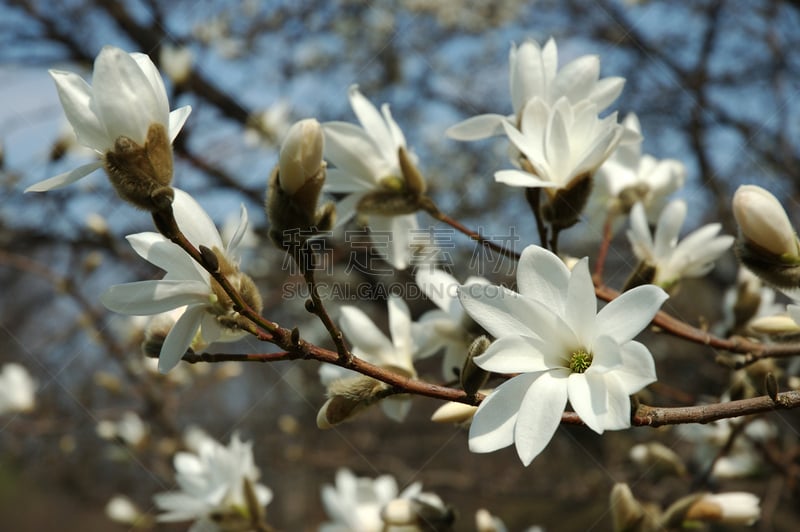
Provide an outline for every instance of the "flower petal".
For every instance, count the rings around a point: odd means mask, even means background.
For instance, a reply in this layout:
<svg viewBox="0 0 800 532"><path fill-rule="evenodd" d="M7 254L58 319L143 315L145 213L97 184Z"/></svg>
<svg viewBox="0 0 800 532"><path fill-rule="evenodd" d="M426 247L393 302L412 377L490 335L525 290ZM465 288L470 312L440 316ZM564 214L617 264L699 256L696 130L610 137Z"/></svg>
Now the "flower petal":
<svg viewBox="0 0 800 532"><path fill-rule="evenodd" d="M450 310L452 301L457 298L457 289L459 282L451 275L443 270L425 267L421 267L416 270L415 281L427 298L431 300L438 308L446 312Z"/></svg>
<svg viewBox="0 0 800 532"><path fill-rule="evenodd" d="M533 188L552 188L557 187L557 184L540 178L532 174L519 170L510 169L506 170L496 171L494 175L496 182L506 184L510 186Z"/></svg>
<svg viewBox="0 0 800 532"><path fill-rule="evenodd" d="M485 398L474 415L469 432L469 448L471 452L480 453L492 452L510 445L514 442L514 427L522 401L531 384L536 378L538 374L524 374L513 378L502 384Z"/></svg>
<svg viewBox="0 0 800 532"><path fill-rule="evenodd" d="M91 104L92 96L92 88L81 77L74 73L50 69L49 73L55 82L59 98L67 118L76 134L78 142L101 153L105 152L113 145L113 141L108 137L104 126L92 108Z"/></svg>
<svg viewBox="0 0 800 532"><path fill-rule="evenodd" d="M403 299L398 296L391 295L388 299L389 328L395 352L410 355L413 350L413 342L411 334L411 321L409 308Z"/></svg>
<svg viewBox="0 0 800 532"><path fill-rule="evenodd" d="M678 240L679 233L685 219L687 211L687 206L685 202L681 200L676 200L669 203L660 216L658 222L655 233L654 252L657 261L669 257L676 245Z"/></svg>
<svg viewBox="0 0 800 532"><path fill-rule="evenodd" d="M655 365L653 357L648 348L644 345L635 341L631 341L621 345L622 366L609 372L618 378L625 394L630 395L636 393L657 380Z"/></svg>
<svg viewBox="0 0 800 532"><path fill-rule="evenodd" d="M164 312L185 305L195 305L209 302L210 288L206 283L198 281L161 281L141 281L112 286L100 296L101 302L109 309L115 312L132 315L149 315Z"/></svg>
<svg viewBox="0 0 800 532"><path fill-rule="evenodd" d="M205 309L199 305L188 307L181 317L177 320L168 334L165 340L159 355L158 369L160 373L164 374L171 370L178 364L192 342L200 326L201 320L205 313Z"/></svg>
<svg viewBox="0 0 800 532"><path fill-rule="evenodd" d="M460 286L458 292L460 300L466 312L489 333L495 337L527 335L535 337L539 336L520 318L530 319L541 314L541 310L531 301L510 290L500 286L472 284Z"/></svg>
<svg viewBox="0 0 800 532"><path fill-rule="evenodd" d="M366 314L361 310L352 306L343 306L340 311L340 326L342 330L352 344L354 349L359 352L358 356L372 363L380 362L382 354L393 351L393 345Z"/></svg>
<svg viewBox="0 0 800 532"><path fill-rule="evenodd" d="M564 306L566 301L570 276L570 271L559 257L540 246L530 245L523 250L517 268L517 282L520 293L526 297L540 302L557 314L564 315Z"/></svg>
<svg viewBox="0 0 800 532"><path fill-rule="evenodd" d="M386 415L391 419L398 422L402 422L407 416L412 404L410 396L394 396L381 401L381 408Z"/></svg>
<svg viewBox="0 0 800 532"><path fill-rule="evenodd" d="M461 141L469 141L478 140L494 136L503 134L502 122L507 122L508 118L502 115L496 114L484 114L472 117L452 126L446 130L445 135L453 139Z"/></svg>
<svg viewBox="0 0 800 532"><path fill-rule="evenodd" d="M589 347L595 335L595 325L597 309L597 301L595 296L594 287L588 267L588 258L584 257L573 268L569 280L564 316L565 321L576 335L578 342L585 347Z"/></svg>
<svg viewBox="0 0 800 532"><path fill-rule="evenodd" d="M168 280L193 280L206 282L209 276L186 252L159 233L146 232L129 235L126 238L136 253L156 266L168 273Z"/></svg>
<svg viewBox="0 0 800 532"><path fill-rule="evenodd" d="M537 339L523 336L505 336L494 341L484 353L474 359L475 363L480 367L488 371L502 374L529 373L545 371L553 368L547 362L545 357L539 349L543 342Z"/></svg>
<svg viewBox="0 0 800 532"><path fill-rule="evenodd" d="M563 412L567 402L567 380L557 372L546 372L533 375L537 377L531 383L519 407L519 411L514 430L514 439L518 455L525 466L529 465L532 461L549 443L560 423Z"/></svg>
<svg viewBox="0 0 800 532"><path fill-rule="evenodd" d="M188 193L174 187L173 213L179 227L190 242L196 246L203 245L212 249L216 248L221 251L225 249L220 235L214 223L204 209Z"/></svg>
<svg viewBox="0 0 800 532"><path fill-rule="evenodd" d="M345 175L349 175L358 180L376 184L380 178L391 174L396 165L399 165L396 154L392 160L392 164L384 160L377 151L372 140L363 129L353 124L342 122L327 122L322 124L325 140L324 154L326 158L332 163ZM332 181L329 173L325 189L331 192L338 192L339 180Z"/></svg>
<svg viewBox="0 0 800 532"><path fill-rule="evenodd" d="M52 177L34 184L25 189L25 192L42 192L62 187L71 184L95 171L103 166L102 161L97 161L79 167L73 170Z"/></svg>
<svg viewBox="0 0 800 532"><path fill-rule="evenodd" d="M393 216L372 215L368 217L369 226L372 232L388 234L389 238L387 245L376 245L373 238L373 249L390 264L398 270L402 270L409 266L409 262L412 254L411 243L412 232L418 228L417 215L412 213L407 215Z"/></svg>
<svg viewBox="0 0 800 532"><path fill-rule="evenodd" d="M384 159L390 160L397 157L396 150L391 133L387 126L386 122L377 109L369 100L360 93L357 85L352 85L348 90L351 106L366 134L372 141L374 145L373 149L377 148Z"/></svg>
<svg viewBox="0 0 800 532"><path fill-rule="evenodd" d="M651 322L664 302L669 296L659 287L652 285L644 285L625 292L605 306L597 315L595 324L596 330L611 337L621 345L631 340Z"/></svg>
<svg viewBox="0 0 800 532"><path fill-rule="evenodd" d="M168 123L169 130L168 132L171 144L173 142L182 129L192 110L191 106L187 105L174 110L169 113L169 125Z"/></svg>
<svg viewBox="0 0 800 532"><path fill-rule="evenodd" d="M574 410L588 427L599 434L603 434L604 428L599 417L607 411L607 393L603 374L594 374L588 373L572 373L568 379L567 387L570 404Z"/></svg>

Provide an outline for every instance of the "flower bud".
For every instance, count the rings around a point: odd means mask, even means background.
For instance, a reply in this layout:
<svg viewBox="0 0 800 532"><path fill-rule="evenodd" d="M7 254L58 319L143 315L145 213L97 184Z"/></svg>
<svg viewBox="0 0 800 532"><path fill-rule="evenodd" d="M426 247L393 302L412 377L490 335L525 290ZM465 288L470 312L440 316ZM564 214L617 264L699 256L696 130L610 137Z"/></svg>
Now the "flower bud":
<svg viewBox="0 0 800 532"><path fill-rule="evenodd" d="M323 165L323 159L324 139L321 126L316 119L306 119L297 122L291 126L281 147L279 159L279 179L282 190L290 195L295 194L308 180L316 177Z"/></svg>
<svg viewBox="0 0 800 532"><path fill-rule="evenodd" d="M352 378L339 379L331 383L328 388L328 394L329 398L320 409L317 416L317 426L321 429L328 429L352 417L383 398L390 387L384 383L370 377L362 376L357 376Z"/></svg>
<svg viewBox="0 0 800 532"><path fill-rule="evenodd" d="M694 520L739 525L752 525L760 516L759 498L751 493L741 492L728 492L730 493L711 494L704 495L689 508L684 516L685 520Z"/></svg>
<svg viewBox="0 0 800 532"><path fill-rule="evenodd" d="M752 185L743 185L738 188L733 199L733 212L739 227L741 237L747 245L761 252L771 255L776 258L789 259L793 262L800 261L800 250L795 232L782 205L771 193L760 187Z"/></svg>
<svg viewBox="0 0 800 532"><path fill-rule="evenodd" d="M474 358L483 354L489 347L491 342L485 335L481 335L473 341L468 350L467 356L460 375L461 386L469 396L474 396L481 387L485 384L489 377L489 373L475 364Z"/></svg>
<svg viewBox="0 0 800 532"><path fill-rule="evenodd" d="M436 410L431 417L431 421L438 423L450 423L460 424L468 425L479 407L457 402L447 402Z"/></svg>
<svg viewBox="0 0 800 532"><path fill-rule="evenodd" d="M679 456L669 448L658 442L651 442L647 443L634 445L629 452L629 458L643 469L657 477L661 477L669 475L675 475L681 477L685 476L687 472L685 465Z"/></svg>

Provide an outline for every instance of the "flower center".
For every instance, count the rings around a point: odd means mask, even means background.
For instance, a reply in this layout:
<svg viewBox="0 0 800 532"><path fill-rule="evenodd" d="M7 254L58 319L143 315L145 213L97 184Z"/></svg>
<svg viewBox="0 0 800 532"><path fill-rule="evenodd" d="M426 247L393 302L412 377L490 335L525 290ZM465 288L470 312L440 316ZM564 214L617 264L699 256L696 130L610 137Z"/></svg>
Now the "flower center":
<svg viewBox="0 0 800 532"><path fill-rule="evenodd" d="M569 362L569 369L574 373L584 373L590 366L593 360L592 354L582 349L578 349L572 353Z"/></svg>

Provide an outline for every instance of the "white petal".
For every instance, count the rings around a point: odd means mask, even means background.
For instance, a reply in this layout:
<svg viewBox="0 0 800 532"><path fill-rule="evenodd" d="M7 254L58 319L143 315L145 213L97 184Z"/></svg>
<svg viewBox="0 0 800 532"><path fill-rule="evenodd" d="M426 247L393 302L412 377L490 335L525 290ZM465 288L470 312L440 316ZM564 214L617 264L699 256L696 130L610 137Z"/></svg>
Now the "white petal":
<svg viewBox="0 0 800 532"><path fill-rule="evenodd" d="M664 302L669 296L660 288L653 285L644 285L625 292L604 307L597 315L595 326L598 333L610 336L621 345L631 340L650 323Z"/></svg>
<svg viewBox="0 0 800 532"><path fill-rule="evenodd" d="M361 310L352 306L343 306L340 311L340 326L342 330L354 347L369 356L368 361L374 363L384 353L393 351L393 345L366 314Z"/></svg>
<svg viewBox="0 0 800 532"><path fill-rule="evenodd" d="M684 222L687 210L686 202L680 200L671 201L664 210L659 218L655 233L654 252L657 259L669 257L673 248L676 246L680 230Z"/></svg>
<svg viewBox="0 0 800 532"><path fill-rule="evenodd" d="M327 159L345 174L349 174L362 181L376 183L391 172L393 165L383 159L372 140L364 130L352 124L343 122L327 122L322 124L325 140L324 154ZM336 182L330 184L330 191L335 192ZM397 160L396 155L391 161ZM394 166L400 163L395 161Z"/></svg>
<svg viewBox="0 0 800 532"><path fill-rule="evenodd" d="M187 193L175 187L173 204L172 205L174 216L179 227L190 242L196 246L203 245L212 249L216 247L220 250L224 250L222 239L213 221L198 203Z"/></svg>
<svg viewBox="0 0 800 532"><path fill-rule="evenodd" d="M569 281L564 318L566 322L575 333L580 344L587 347L594 338L597 307L597 301L595 296L594 287L588 267L588 258L583 258L573 268Z"/></svg>
<svg viewBox="0 0 800 532"><path fill-rule="evenodd" d="M597 106L598 112L601 112L609 106L621 93L625 84L625 78L619 77L609 77L598 81L593 88L588 96Z"/></svg>
<svg viewBox="0 0 800 532"><path fill-rule="evenodd" d="M507 122L508 118L502 115L496 114L485 114L469 118L447 129L445 133L450 138L461 141L469 141L478 140L494 136L503 134L502 122Z"/></svg>
<svg viewBox="0 0 800 532"><path fill-rule="evenodd" d="M96 106L96 111L105 127L109 138L114 140L120 136L127 136L139 144L144 145L149 127L152 123L160 123L167 127L168 115L162 112L158 99L149 80L137 63L129 54L116 47L105 46L95 60L93 75L93 101Z"/></svg>
<svg viewBox="0 0 800 532"><path fill-rule="evenodd" d="M202 306L197 305L188 307L181 317L175 323L166 338L163 345L159 356L158 369L160 373L165 374L176 366L186 352L197 332L205 310Z"/></svg>
<svg viewBox="0 0 800 532"><path fill-rule="evenodd" d="M451 307L451 302L457 298L457 288L459 284L457 280L450 274L442 270L425 267L417 268L415 279L416 283L421 289L427 298L431 300L437 307L444 311L449 311Z"/></svg>
<svg viewBox="0 0 800 532"><path fill-rule="evenodd" d="M388 303L389 327L393 344L396 352L410 355L413 350L413 342L411 334L411 321L409 308L403 299L397 296L389 296Z"/></svg>
<svg viewBox="0 0 800 532"><path fill-rule="evenodd" d="M108 150L113 144L113 140L108 137L104 126L91 107L92 89L81 77L74 73L50 69L49 73L55 82L61 104L67 117L75 132L79 143L102 153Z"/></svg>
<svg viewBox="0 0 800 532"><path fill-rule="evenodd" d="M598 417L607 411L607 393L602 374L578 373L573 373L569 376L567 386L570 403L573 409L590 429L600 434L605 430Z"/></svg>
<svg viewBox="0 0 800 532"><path fill-rule="evenodd" d="M335 204L336 217L335 228L345 225L356 213L356 206L363 196L363 194L354 193L346 196Z"/></svg>
<svg viewBox="0 0 800 532"><path fill-rule="evenodd" d="M519 170L503 170L495 172L494 176L496 182L503 183L511 186L531 188L550 188L557 187L557 184L547 180L542 179L532 174Z"/></svg>
<svg viewBox="0 0 800 532"><path fill-rule="evenodd" d="M159 233L147 232L130 235L126 238L138 255L160 268L169 274L170 280L188 280L205 281L209 276L186 252Z"/></svg>
<svg viewBox="0 0 800 532"><path fill-rule="evenodd" d="M386 415L391 419L398 422L402 422L407 416L412 404L411 398L407 396L401 397L391 397L381 401L381 408Z"/></svg>
<svg viewBox="0 0 800 532"><path fill-rule="evenodd" d="M556 107L549 117L546 130L544 147L546 160L550 166L550 179L561 186L566 185L569 177L569 171L572 164L572 155L570 145L570 136L568 132L567 118L562 113L560 108Z"/></svg>
<svg viewBox="0 0 800 532"><path fill-rule="evenodd" d="M357 85L352 85L349 89L349 98L353 110L366 133L373 141L375 145L385 159L391 159L396 156L395 147L392 136L383 118L374 105L361 94Z"/></svg>
<svg viewBox="0 0 800 532"><path fill-rule="evenodd" d="M369 227L373 233L383 233L379 240L373 234L373 250L399 271L408 267L412 254L411 244L412 238L412 232L418 228L416 214L394 216L371 215L368 217ZM375 245L380 243L386 245Z"/></svg>
<svg viewBox="0 0 800 532"><path fill-rule="evenodd" d="M139 68L148 80L152 88L153 94L157 103L157 109L160 116L165 116L169 115L169 104L163 80L158 70L148 55L141 53L131 53L130 55L136 62Z"/></svg>
<svg viewBox="0 0 800 532"><path fill-rule="evenodd" d="M652 237L643 205L637 202L633 207L630 214L630 228L627 232L627 236L631 244L634 254L641 260L655 261L654 248Z"/></svg>
<svg viewBox="0 0 800 532"><path fill-rule="evenodd" d="M63 187L76 181L95 171L103 166L102 161L97 161L79 167L75 169L44 180L34 184L26 188L25 192L41 192Z"/></svg>
<svg viewBox="0 0 800 532"><path fill-rule="evenodd" d="M168 132L171 144L180 132L189 116L192 110L191 106L187 105L180 108L176 109L169 113L169 125L168 123L169 130Z"/></svg>
<svg viewBox="0 0 800 532"><path fill-rule="evenodd" d="M593 358L590 366L585 373L596 373L601 374L618 369L623 365L622 348L613 338L601 333L601 335L597 337L589 348Z"/></svg>
<svg viewBox="0 0 800 532"><path fill-rule="evenodd" d="M588 97L590 91L594 86L599 77L600 65L599 57L595 55L588 55L579 57L565 65L560 69L556 77L554 85L554 93L566 95L572 104Z"/></svg>
<svg viewBox="0 0 800 532"><path fill-rule="evenodd" d="M494 451L511 445L514 440L514 427L522 400L534 379L536 379L536 375L525 374L513 378L502 384L484 399L475 413L469 431L469 450L476 453L485 453Z"/></svg>
<svg viewBox="0 0 800 532"><path fill-rule="evenodd" d="M605 384L606 396L606 409L605 413L598 415L598 420L601 426L606 430L621 430L631 427L631 401L628 393L623 390L618 374L611 373L603 376Z"/></svg>
<svg viewBox="0 0 800 532"><path fill-rule="evenodd" d="M109 309L115 312L132 315L148 315L160 313L185 305L194 305L208 302L211 288L205 283L198 281L140 281L125 284L115 285L110 288L100 296L101 302Z"/></svg>
<svg viewBox="0 0 800 532"><path fill-rule="evenodd" d="M519 412L514 431L514 439L518 455L525 466L529 465L532 461L549 443L560 423L563 412L567 402L567 379L555 372L546 372L539 375L531 384L519 407Z"/></svg>
<svg viewBox="0 0 800 532"><path fill-rule="evenodd" d="M611 373L617 377L625 394L630 395L636 393L648 385L657 381L655 365L652 355L646 346L636 341L631 341L622 345L621 349L622 363L621 367L614 369Z"/></svg>
<svg viewBox="0 0 800 532"><path fill-rule="evenodd" d="M502 374L529 373L545 371L553 368L546 361L539 348L544 341L522 336L507 336L496 339L484 353L474 359L475 363L480 367L488 371Z"/></svg>
<svg viewBox="0 0 800 532"><path fill-rule="evenodd" d="M249 220L247 210L243 203L240 206L240 213L239 222L233 235L227 244L226 247L228 254L233 255L236 251L247 231Z"/></svg>
<svg viewBox="0 0 800 532"><path fill-rule="evenodd" d="M474 284L459 287L459 298L466 312L491 335L495 337L527 335L535 337L537 336L526 322L541 314L541 310L535 306L533 302L514 292L503 287L492 285L482 285Z"/></svg>
<svg viewBox="0 0 800 532"><path fill-rule="evenodd" d="M570 275L570 271L559 257L547 250L539 246L532 245L525 248L520 257L517 268L517 282L520 293L529 298L540 302L558 314L563 315L566 301Z"/></svg>

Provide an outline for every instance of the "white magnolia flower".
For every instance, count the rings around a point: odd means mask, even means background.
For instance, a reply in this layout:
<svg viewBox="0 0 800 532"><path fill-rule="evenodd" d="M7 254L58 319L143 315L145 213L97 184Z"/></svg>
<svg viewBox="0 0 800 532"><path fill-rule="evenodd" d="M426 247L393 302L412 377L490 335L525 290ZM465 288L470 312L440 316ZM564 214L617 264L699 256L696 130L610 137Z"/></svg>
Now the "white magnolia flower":
<svg viewBox="0 0 800 532"><path fill-rule="evenodd" d="M331 521L321 524L319 532L384 532L384 522L381 516L381 510L392 501L401 498L407 499L418 495L421 490L421 483L413 483L398 495L397 481L390 475L382 475L374 479L366 477L357 477L347 468L337 470L335 486L323 485L321 492L322 501L326 512Z"/></svg>
<svg viewBox="0 0 800 532"><path fill-rule="evenodd" d="M522 112L520 130L503 121L503 128L513 144L525 156L534 174L517 168L495 172L495 180L513 186L552 189L566 188L577 178L592 174L608 157L622 140L625 128L617 123L616 112L602 119L597 116L597 105L588 99L573 103L563 96L552 105L537 97L527 102Z"/></svg>
<svg viewBox="0 0 800 532"><path fill-rule="evenodd" d="M161 234L153 232L128 235L127 239L138 255L167 272L162 280L141 281L112 286L101 296L101 300L108 309L124 314L151 315L166 312L179 307L187 306L169 332L160 350L159 369L163 374L176 366L198 333L205 342L232 341L241 338L244 334L241 330L228 328L220 320L230 315L231 309L221 303L228 300L212 284L210 275L184 251ZM237 266L236 251L247 226L247 213L242 205L239 227L229 242L225 245L211 218L190 195L175 188L173 212L178 225L190 242L196 246L203 245L221 255L232 266ZM236 288L241 288L243 273L227 276Z"/></svg>
<svg viewBox="0 0 800 532"><path fill-rule="evenodd" d="M247 504L244 491L244 484L246 480L252 484L258 503L261 507L266 506L272 500L272 491L265 486L257 483L260 473L254 462L251 442L242 442L235 433L227 447L211 439L205 439L196 453L180 452L174 456L174 465L176 472L176 480L179 490L155 494L153 498L156 505L165 512L157 517L159 521L179 521L196 520L197 529L208 528L213 516L226 516L231 515L247 518Z"/></svg>
<svg viewBox="0 0 800 532"><path fill-rule="evenodd" d="M715 260L731 247L735 238L727 235L717 236L721 228L720 223L708 224L692 232L679 242L678 237L687 213L686 203L680 199L669 203L660 215L654 236L651 234L644 208L639 202L632 208L630 221L631 225L627 235L636 256L642 261L656 269L653 284L668 287L683 278L701 277L713 269Z"/></svg>
<svg viewBox="0 0 800 532"><path fill-rule="evenodd" d="M445 379L449 380L457 377L464 364L469 347L475 335L470 329L474 327L474 323L464 310L458 297L458 288L460 284L453 276L441 270L422 267L416 272L416 282L423 292L439 309L426 311L413 326L414 332L420 346L417 358L424 358L444 348L445 352L442 364L442 372ZM472 276L468 278L464 284L490 284L487 279Z"/></svg>
<svg viewBox="0 0 800 532"><path fill-rule="evenodd" d="M625 80L619 76L599 79L600 63L597 55L580 56L558 70L558 54L555 42L551 37L542 49L535 41L527 41L518 47L512 43L509 55L511 99L514 113L508 116L493 114L480 115L466 120L448 129L446 134L452 138L465 141L476 140L504 133L503 123L518 128L524 108L529 101L536 98L551 106L564 96L572 105L582 100L589 100L594 104L597 112L601 112L611 104L621 93Z"/></svg>
<svg viewBox="0 0 800 532"><path fill-rule="evenodd" d="M102 438L109 440L117 438L127 444L131 446L135 447L142 443L149 433L149 427L134 411L126 411L118 421L101 420L96 427L96 433Z"/></svg>
<svg viewBox="0 0 800 532"><path fill-rule="evenodd" d="M642 139L637 141L621 144L595 173L594 187L586 213L589 222L593 227L601 228L609 215L626 214L636 201L642 202L649 222L654 223L664 207L668 196L683 186L686 174L686 167L680 161L673 159L665 159L659 160L647 154L642 154ZM628 130L641 134L641 127L636 113L629 113L621 124ZM620 227L623 218L617 217L614 232Z"/></svg>
<svg viewBox="0 0 800 532"><path fill-rule="evenodd" d="M13 412L26 412L32 410L35 405L35 391L37 386L36 382L31 376L25 367L16 363L8 363L3 365L0 375L0 415Z"/></svg>
<svg viewBox="0 0 800 532"><path fill-rule="evenodd" d="M391 339L386 336L362 310L353 306L345 306L341 308L340 325L342 331L351 344L353 355L379 367L387 368L413 378L417 376L413 360L417 358L418 352L412 332L410 313L407 305L400 297L390 296L388 300L388 314ZM404 395L388 397L380 403L385 414L396 421L402 421L406 416L411 406L410 398ZM329 364L320 367L320 377L323 384L327 385L337 380L356 375L353 371Z"/></svg>
<svg viewBox="0 0 800 532"><path fill-rule="evenodd" d="M121 136L128 137L141 146L145 144L149 128L153 124L162 124L171 142L175 139L191 111L191 107L185 106L170 112L166 91L160 74L147 55L139 53L129 53L112 46L105 46L95 60L91 86L75 73L57 70L48 71L54 80L62 106L80 144L97 152L102 159L108 151L113 150L116 140ZM99 160L32 185L26 191L45 191L65 186L76 181L102 167L103 161Z"/></svg>
<svg viewBox="0 0 800 532"><path fill-rule="evenodd" d="M407 185L400 167L398 153L400 148L406 149L406 141L402 131L392 117L388 104L382 105L380 113L358 90L354 84L349 91L350 103L362 127L343 122L328 122L323 124L325 136L325 156L336 167L328 170L324 190L331 193L348 194L336 207L339 224L359 213L366 219L366 224L373 233L379 232L389 236L388 246L375 246L375 250L397 269L404 269L409 265L411 235L418 227L416 214L380 214L373 212L359 212L359 203L370 192L402 192ZM410 159L416 165L416 157L409 152Z"/></svg>
<svg viewBox="0 0 800 532"><path fill-rule="evenodd" d="M597 433L630 427L630 396L656 380L654 361L647 347L633 339L653 318L667 297L664 291L652 285L641 286L625 293L598 311L587 258L581 259L571 272L556 255L537 246L529 246L524 250L518 263L517 282L520 294L502 287L475 285L461 287L460 299L470 316L496 338L485 353L475 358L475 363L487 371L505 374L519 374L502 384L482 402L473 419L469 435L470 451L489 452L514 444L523 463L527 465L543 450L557 429L567 401L587 426Z"/></svg>

